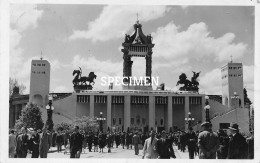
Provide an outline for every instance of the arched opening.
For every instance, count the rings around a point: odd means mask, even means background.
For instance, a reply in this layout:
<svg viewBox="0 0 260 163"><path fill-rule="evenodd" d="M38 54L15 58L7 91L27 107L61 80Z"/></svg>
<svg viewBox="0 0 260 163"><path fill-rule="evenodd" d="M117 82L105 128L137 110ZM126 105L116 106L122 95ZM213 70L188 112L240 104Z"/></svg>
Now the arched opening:
<svg viewBox="0 0 260 163"><path fill-rule="evenodd" d="M41 95L37 94L33 96L33 104L37 104L38 106L42 106L43 104L43 97Z"/></svg>

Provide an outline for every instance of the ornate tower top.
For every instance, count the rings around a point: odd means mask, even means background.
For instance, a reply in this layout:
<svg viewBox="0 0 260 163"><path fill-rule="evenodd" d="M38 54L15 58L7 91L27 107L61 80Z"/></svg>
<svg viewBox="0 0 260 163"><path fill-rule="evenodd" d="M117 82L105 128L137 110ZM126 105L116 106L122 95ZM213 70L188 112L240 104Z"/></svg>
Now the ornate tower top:
<svg viewBox="0 0 260 163"><path fill-rule="evenodd" d="M152 49L154 46L154 44L152 44L152 38L151 34L147 35L148 36L144 35L144 34L142 30L142 26L139 22L138 17L138 12L137 14L137 20L136 22L133 26L135 31L134 32L131 36L127 34L125 34L125 40L122 45L123 47L124 48L120 50L123 52L124 65L123 63L123 76L128 78L124 78L124 82L128 83L130 82L130 78L132 75L132 69L133 61L130 59L133 57L144 57L146 61L146 71L145 76L149 78L148 83L151 83L152 65ZM123 89L140 89L138 88L133 88L128 87ZM150 87L144 88L147 89L152 89L151 85Z"/></svg>

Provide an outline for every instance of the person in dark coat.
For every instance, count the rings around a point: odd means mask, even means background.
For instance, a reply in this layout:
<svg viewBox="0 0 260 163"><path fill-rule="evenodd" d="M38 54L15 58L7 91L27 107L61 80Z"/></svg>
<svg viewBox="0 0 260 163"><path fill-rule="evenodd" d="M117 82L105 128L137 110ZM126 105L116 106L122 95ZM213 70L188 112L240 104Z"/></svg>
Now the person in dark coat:
<svg viewBox="0 0 260 163"><path fill-rule="evenodd" d="M166 137L166 132L164 131L162 131L161 137L157 142L157 149L156 147L159 156L157 157L160 159L170 159L170 157L176 158L172 145L171 140L167 138Z"/></svg>
<svg viewBox="0 0 260 163"><path fill-rule="evenodd" d="M98 152L98 143L99 145L98 141L99 141L98 137L98 133L94 136L93 140L94 146L94 152Z"/></svg>
<svg viewBox="0 0 260 163"><path fill-rule="evenodd" d="M17 145L16 150L18 159L19 158L26 158L27 154L29 139L28 134L27 136L26 129L23 127L21 128L22 134L20 134L17 138Z"/></svg>
<svg viewBox="0 0 260 163"><path fill-rule="evenodd" d="M227 159L246 159L247 157L248 150L246 140L239 132L239 128L238 124L233 122L229 128L232 135L231 134L231 138L229 142L228 155Z"/></svg>
<svg viewBox="0 0 260 163"><path fill-rule="evenodd" d="M87 140L89 152L92 152L93 136L90 132L88 135L88 140Z"/></svg>
<svg viewBox="0 0 260 163"><path fill-rule="evenodd" d="M103 152L103 148L105 147L106 143L106 134L100 133L99 136L99 144L100 152L104 153Z"/></svg>
<svg viewBox="0 0 260 163"><path fill-rule="evenodd" d="M138 155L139 154L139 150L138 145L141 141L137 131L136 131L132 139L132 144L134 145L135 155Z"/></svg>
<svg viewBox="0 0 260 163"><path fill-rule="evenodd" d="M116 147L117 149L120 144L120 137L119 133L116 133L115 137Z"/></svg>
<svg viewBox="0 0 260 163"><path fill-rule="evenodd" d="M121 144L124 150L125 142L125 133L124 131L121 135Z"/></svg>
<svg viewBox="0 0 260 163"><path fill-rule="evenodd" d="M182 152L185 152L186 142L186 134L187 133L183 132L182 133L180 136L180 147Z"/></svg>
<svg viewBox="0 0 260 163"><path fill-rule="evenodd" d="M66 150L66 147L68 143L69 137L69 133L67 129L63 135L64 141L64 147Z"/></svg>
<svg viewBox="0 0 260 163"><path fill-rule="evenodd" d="M80 158L80 155L82 151L83 143L83 139L84 139L82 134L79 133L79 126L75 126L74 128L74 132L71 136L70 141L70 158Z"/></svg>
<svg viewBox="0 0 260 163"><path fill-rule="evenodd" d="M56 142L57 132L56 131L52 133L52 147L55 147L56 146Z"/></svg>
<svg viewBox="0 0 260 163"><path fill-rule="evenodd" d="M186 134L187 140L188 149L189 155L189 159L194 159L194 156L196 149L197 136L196 135L194 131L193 133L193 129L194 128L190 127L188 133Z"/></svg>
<svg viewBox="0 0 260 163"><path fill-rule="evenodd" d="M217 135L214 131L213 133L211 128L212 126L213 125L209 122L205 122L201 124L201 125L204 131L201 132L198 137L199 155L199 159L216 159L216 154L217 150L219 147L219 140Z"/></svg>
<svg viewBox="0 0 260 163"><path fill-rule="evenodd" d="M32 154L31 158L38 158L39 156L39 149L40 137L38 133L37 134L36 130L33 130L33 131L32 135L30 139L31 143L29 144L31 144L31 148Z"/></svg>
<svg viewBox="0 0 260 163"><path fill-rule="evenodd" d="M129 146L131 142L131 138L129 133L127 133L125 137L126 145L127 149L129 149Z"/></svg>
<svg viewBox="0 0 260 163"><path fill-rule="evenodd" d="M143 146L144 146L145 140L149 137L146 137L145 133L142 133L141 137L142 145Z"/></svg>
<svg viewBox="0 0 260 163"><path fill-rule="evenodd" d="M251 135L252 136L247 139L248 147L248 159L254 159L254 134L252 130Z"/></svg>
<svg viewBox="0 0 260 163"><path fill-rule="evenodd" d="M106 141L107 143L108 153L112 152L111 151L112 145L112 134L108 133L107 132L107 137Z"/></svg>
<svg viewBox="0 0 260 163"><path fill-rule="evenodd" d="M40 137L40 142L39 146L40 158L47 158L47 156L50 146L52 142L51 141L51 135L48 131L47 133L47 129L46 126L43 130L43 131Z"/></svg>
<svg viewBox="0 0 260 163"><path fill-rule="evenodd" d="M229 137L228 136L224 131L225 130L219 129L219 131L218 135L220 146L219 144L219 149L217 151L217 158L220 159L225 159L227 158L228 150Z"/></svg>
<svg viewBox="0 0 260 163"><path fill-rule="evenodd" d="M133 135L132 131L129 135L130 139L130 148L132 149L133 144L132 143Z"/></svg>
<svg viewBox="0 0 260 163"><path fill-rule="evenodd" d="M58 135L57 133L56 137L57 151L58 153L61 152L62 149L63 137L60 131L58 131Z"/></svg>

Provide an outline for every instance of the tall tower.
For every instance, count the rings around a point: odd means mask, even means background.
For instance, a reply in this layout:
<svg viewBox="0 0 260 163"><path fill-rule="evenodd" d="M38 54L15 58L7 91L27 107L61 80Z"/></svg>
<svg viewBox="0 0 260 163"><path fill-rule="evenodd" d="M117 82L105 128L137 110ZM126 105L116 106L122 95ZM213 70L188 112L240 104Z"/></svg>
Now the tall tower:
<svg viewBox="0 0 260 163"><path fill-rule="evenodd" d="M146 77L150 79L147 83L151 83L152 67L152 53L153 55L152 49L154 46L154 44L152 44L152 36L150 35L144 35L142 29L142 25L140 24L138 19L135 25L134 23L134 28L135 32L131 36L126 34L124 43L122 44L123 48L123 49L120 50L123 52L123 57L124 61L123 66L123 77L125 77L125 78L124 82L129 83L129 79L132 75L132 69L133 61L130 59L133 57L145 57L146 61Z"/></svg>
<svg viewBox="0 0 260 163"><path fill-rule="evenodd" d="M31 102L40 106L44 106L47 105L48 101L48 97L50 85L50 63L46 60L42 60L42 56L40 60L32 60L31 65L30 87L30 95L29 102Z"/></svg>
<svg viewBox="0 0 260 163"><path fill-rule="evenodd" d="M222 84L222 104L227 106L230 107L244 107L244 102L243 83L243 67L242 63L233 63L232 60L229 63L221 68Z"/></svg>

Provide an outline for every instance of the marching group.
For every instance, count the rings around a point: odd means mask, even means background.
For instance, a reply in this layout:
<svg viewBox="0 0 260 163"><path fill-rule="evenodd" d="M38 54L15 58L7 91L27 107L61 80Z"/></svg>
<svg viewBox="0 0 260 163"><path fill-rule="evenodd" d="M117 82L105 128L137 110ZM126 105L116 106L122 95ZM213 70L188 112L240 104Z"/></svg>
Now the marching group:
<svg viewBox="0 0 260 163"><path fill-rule="evenodd" d="M45 128L42 130L35 130L31 128L27 129L23 128L17 133L13 130L10 131L9 140L9 158L26 158L28 153L31 153L31 158L46 158L50 148L57 146L57 152L61 152L63 144L65 149L64 154L70 153L70 158L80 158L80 154L88 148L88 152L104 152L105 146L109 154L112 148L117 148L121 145L123 149L134 149L134 154L138 156L140 148L142 151L142 159L163 159L176 158L174 151L173 146L177 146L181 153L185 151L188 146L189 158L193 159L196 154L201 159L254 159L254 137L245 138L239 131L239 126L233 122L229 128L229 134L227 134L226 130L220 130L216 133L212 131L212 124L208 122L204 122L202 125L202 131L194 132L191 127L186 131L178 131L167 133L164 131L157 133L152 129L150 133L128 132L109 132L105 133L99 132L95 133L91 132L85 132L81 130L76 125L72 133L67 130L63 131L60 130L52 133Z"/></svg>

